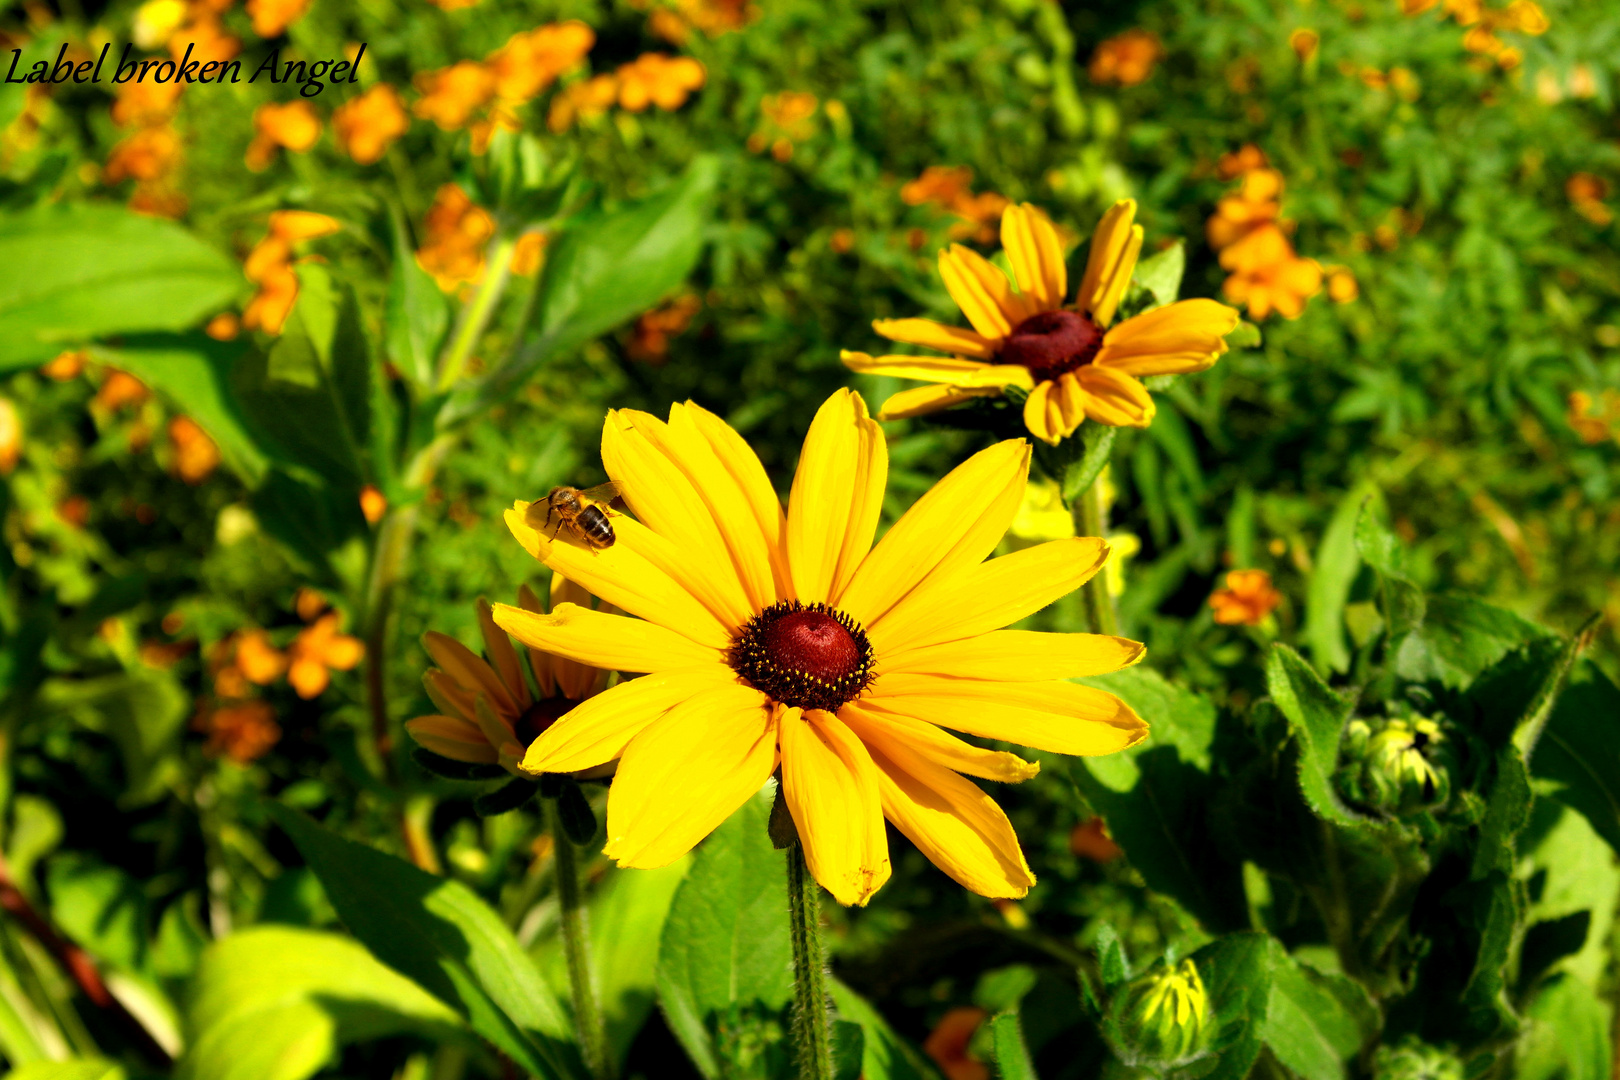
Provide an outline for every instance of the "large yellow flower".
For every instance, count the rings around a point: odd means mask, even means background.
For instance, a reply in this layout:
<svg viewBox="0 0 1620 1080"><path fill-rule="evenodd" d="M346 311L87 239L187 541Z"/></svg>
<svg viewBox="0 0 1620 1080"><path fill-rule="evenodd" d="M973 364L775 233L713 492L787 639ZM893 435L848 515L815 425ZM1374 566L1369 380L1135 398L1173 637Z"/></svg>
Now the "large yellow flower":
<svg viewBox="0 0 1620 1080"><path fill-rule="evenodd" d="M1092 238L1088 262L1073 308L1066 308L1067 274L1060 237L1045 213L1030 204L1009 207L1002 217L1001 238L1018 290L994 264L959 244L939 254L940 277L973 329L947 326L922 318L874 321L874 330L886 338L955 354L951 358L843 352L844 363L856 371L922 380L936 384L898 393L886 402L878 418L895 419L931 413L973 397L1000 395L1007 386L1029 391L1023 414L1028 431L1053 445L1074 432L1085 419L1112 426L1148 426L1156 408L1140 376L1188 373L1208 369L1227 348L1224 337L1240 323L1236 310L1209 299L1183 300L1139 315L1109 328L1131 279L1143 239L1142 227L1132 224L1136 208L1133 200L1122 200L1105 213Z"/></svg>
<svg viewBox="0 0 1620 1080"><path fill-rule="evenodd" d="M637 518L613 516L618 542L603 550L586 549L563 528L556 540L521 500L506 516L509 528L530 553L630 616L561 604L549 616L499 605L495 622L528 645L590 665L646 674L600 693L562 718L530 746L521 767L531 773L577 770L620 759L608 802L607 853L625 867L660 867L688 851L781 769L781 788L814 877L844 904L863 904L889 876L885 815L948 875L985 896L1020 897L1034 881L1007 818L986 794L960 774L1016 783L1037 773L1035 764L961 741L941 728L1069 754L1109 754L1144 739L1147 725L1109 693L1063 680L1132 665L1144 652L1139 643L1104 636L999 630L1074 590L1101 568L1108 550L1100 539L1066 538L986 561L1020 507L1031 453L1024 440L1008 440L974 455L926 494L873 546L886 484L887 452L882 432L859 396L845 390L822 405L805 442L786 513L752 449L720 419L692 403L672 406L668 422L634 410L609 412L602 439L603 464Z"/></svg>

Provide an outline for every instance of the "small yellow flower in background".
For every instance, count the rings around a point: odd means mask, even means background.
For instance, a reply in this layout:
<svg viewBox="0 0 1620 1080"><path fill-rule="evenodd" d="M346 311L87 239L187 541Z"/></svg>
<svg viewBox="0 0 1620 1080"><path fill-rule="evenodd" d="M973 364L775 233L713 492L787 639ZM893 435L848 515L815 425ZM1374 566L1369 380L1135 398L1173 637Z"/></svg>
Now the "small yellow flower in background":
<svg viewBox="0 0 1620 1080"><path fill-rule="evenodd" d="M619 84L618 100L621 107L632 112L644 111L650 104L668 112L679 109L692 93L704 85L706 74L702 64L691 57L674 57L658 53L647 53L618 69L617 76Z"/></svg>
<svg viewBox="0 0 1620 1080"><path fill-rule="evenodd" d="M142 50L153 50L163 47L188 17L188 7L184 0L149 0L137 8L133 18L132 38L136 47Z"/></svg>
<svg viewBox="0 0 1620 1080"><path fill-rule="evenodd" d="M272 646L266 633L261 629L253 629L242 634L236 641L233 663L236 669L247 682L261 686L268 685L287 671L288 661L286 655ZM223 694L223 696L240 697L241 693Z"/></svg>
<svg viewBox="0 0 1620 1080"><path fill-rule="evenodd" d="M166 124L174 115L184 83L177 80L169 83L141 82L129 82L118 84L116 92L117 96L110 110L111 119L119 128L158 126Z"/></svg>
<svg viewBox="0 0 1620 1080"><path fill-rule="evenodd" d="M165 180L177 171L181 159L182 145L178 134L172 127L166 126L143 127L114 146L110 152L103 173L103 181L109 185L119 183L126 179L149 183Z"/></svg>
<svg viewBox="0 0 1620 1080"><path fill-rule="evenodd" d="M1329 296L1335 303L1348 304L1359 298L1359 285L1352 271L1345 267L1336 267L1328 274L1327 287Z"/></svg>
<svg viewBox="0 0 1620 1080"><path fill-rule="evenodd" d="M531 776L519 766L529 745L567 713L604 690L609 672L538 649L527 648L522 657L493 619L489 603L480 600L477 609L487 659L481 658L452 638L430 630L424 637L424 644L437 666L424 675L424 687L440 713L409 720L404 726L415 741L429 751L460 762L501 765L515 776ZM591 597L581 587L554 573L550 596L552 611L565 604L591 611ZM547 611L526 584L518 591L521 610L540 616ZM526 665L541 696L533 697L523 672Z"/></svg>
<svg viewBox="0 0 1620 1080"><path fill-rule="evenodd" d="M298 296L299 283L292 266L293 244L331 234L341 230L340 223L325 215L308 211L283 210L270 213L266 235L249 254L244 264L244 275L259 288L243 313L240 326L249 329L261 329L270 334L279 333Z"/></svg>
<svg viewBox="0 0 1620 1080"><path fill-rule="evenodd" d="M542 231L535 230L525 233L519 237L515 245L509 269L511 273L520 276L532 276L538 272L542 264L545 250L549 241L548 234Z"/></svg>
<svg viewBox="0 0 1620 1080"><path fill-rule="evenodd" d="M648 19L649 32L677 46L684 45L694 28L711 38L739 30L759 17L760 7L749 0L673 0L668 4L655 6ZM631 6L640 9L647 7L646 0L631 0Z"/></svg>
<svg viewBox="0 0 1620 1080"><path fill-rule="evenodd" d="M313 624L300 632L288 650L289 661L288 680L301 698L310 699L319 696L330 684L330 669L349 670L358 665L364 656L364 644L358 639L338 632L340 617L335 611L321 617Z"/></svg>
<svg viewBox="0 0 1620 1080"><path fill-rule="evenodd" d="M1607 226L1613 219L1613 211L1603 202L1609 192L1608 184L1604 179L1591 173L1580 172L1571 176L1565 186L1566 194L1577 212L1597 226Z"/></svg>
<svg viewBox="0 0 1620 1080"><path fill-rule="evenodd" d="M952 226L948 234L954 239L970 238L980 243L989 243L995 239L997 225L1010 201L999 194L990 191L974 194L971 189L973 170L967 167L928 166L918 178L903 185L900 192L902 200L909 205L935 204L964 219L962 223Z"/></svg>
<svg viewBox="0 0 1620 1080"><path fill-rule="evenodd" d="M923 1043L923 1050L939 1067L947 1080L989 1080L991 1074L987 1066L967 1053L972 1038L989 1015L985 1009L968 1006L960 1006L947 1010Z"/></svg>
<svg viewBox="0 0 1620 1080"><path fill-rule="evenodd" d="M462 283L475 283L482 278L485 266L485 251L495 232L495 222L488 212L473 203L464 190L454 183L446 183L440 187L424 221L425 242L417 254L417 263L435 279L442 291L451 292Z"/></svg>
<svg viewBox="0 0 1620 1080"><path fill-rule="evenodd" d="M1608 388L1601 395L1602 406L1601 411L1594 411L1594 400L1589 392L1576 390L1570 393L1568 399L1568 423L1583 443L1594 445L1611 438L1620 444L1620 392Z"/></svg>
<svg viewBox="0 0 1620 1080"><path fill-rule="evenodd" d="M368 165L379 161L390 145L409 130L410 120L399 92L389 84L380 83L335 109L332 118L334 136L340 148L358 164Z"/></svg>
<svg viewBox="0 0 1620 1080"><path fill-rule="evenodd" d="M310 103L301 100L284 104L269 103L258 107L253 114L255 134L246 151L245 160L248 168L253 171L264 171L274 160L277 149L284 148L297 153L309 150L319 138L322 124L318 114Z"/></svg>
<svg viewBox="0 0 1620 1080"><path fill-rule="evenodd" d="M1301 62L1307 62L1317 53L1320 43L1320 35L1312 29L1301 28L1293 31L1289 37L1289 45Z"/></svg>
<svg viewBox="0 0 1620 1080"><path fill-rule="evenodd" d="M488 57L486 63L494 80L494 95L508 102L521 103L533 98L565 74L579 66L595 44L595 32L583 22L571 20L512 35L507 43Z"/></svg>
<svg viewBox="0 0 1620 1080"><path fill-rule="evenodd" d="M24 433L20 415L14 403L9 398L0 398L0 474L8 475L13 471L21 456L24 445Z"/></svg>
<svg viewBox="0 0 1620 1080"><path fill-rule="evenodd" d="M495 87L494 75L482 64L468 59L446 68L417 74L413 80L422 96L411 109L417 117L430 120L446 131L458 130L465 126L477 110L492 99Z"/></svg>
<svg viewBox="0 0 1620 1080"><path fill-rule="evenodd" d="M670 340L684 332L702 306L698 296L686 294L674 298L657 309L644 313L637 321L625 350L631 359L656 366L663 363L668 356Z"/></svg>
<svg viewBox="0 0 1620 1080"><path fill-rule="evenodd" d="M211 338L221 341L228 341L233 340L240 334L241 324L239 317L229 312L223 312L210 319L204 328L204 332Z"/></svg>
<svg viewBox="0 0 1620 1080"><path fill-rule="evenodd" d="M999 396L1007 386L1029 391L1022 415L1029 432L1054 445L1088 420L1112 426L1148 426L1157 407L1139 377L1206 370L1229 348L1223 338L1239 325L1238 312L1210 299L1183 300L1133 317L1109 328L1130 281L1142 243L1142 227L1134 225L1135 201L1124 199L1107 212L1094 233L1087 265L1072 309L1064 307L1068 278L1059 234L1044 213L1030 204L1008 207L1002 218L1000 238L1017 282L1017 292L999 269L974 251L956 244L938 256L945 287L972 325L971 331L918 318L875 321L875 332L889 339L952 353L953 357L841 354L846 365L859 372L922 380L935 384L897 394L884 403L881 420L926 415L976 396Z"/></svg>
<svg viewBox="0 0 1620 1080"><path fill-rule="evenodd" d="M83 350L65 350L40 368L40 373L55 381L63 382L72 380L82 374L89 359L88 353Z"/></svg>
<svg viewBox="0 0 1620 1080"><path fill-rule="evenodd" d="M375 486L368 484L361 489L359 500L363 516L368 524L375 524L380 521L386 512L388 504L386 496Z"/></svg>
<svg viewBox="0 0 1620 1080"><path fill-rule="evenodd" d="M1065 680L1130 666L1143 656L1140 643L1100 635L997 631L1073 591L1102 567L1107 546L1097 538L1063 539L987 561L1021 504L1032 449L1022 440L1008 440L974 455L927 493L873 546L887 479L887 443L858 395L839 390L820 408L807 436L785 515L763 467L748 444L719 418L691 403L672 406L668 422L628 409L608 413L603 435L603 465L637 520L615 516L616 544L586 549L566 530L548 536L543 508L519 501L505 517L513 534L531 554L628 616L562 603L548 616L500 604L494 621L525 644L593 666L646 675L608 689L561 719L530 746L521 765L526 774L584 769L619 759L609 799L606 853L624 867L657 867L684 855L781 769L781 790L814 877L843 904L864 904L890 875L885 817L958 883L989 897L1021 897L1034 882L1009 822L990 797L960 774L1018 783L1038 770L1013 754L980 749L945 733L944 727L1066 754L1106 754L1144 739L1147 725L1114 695Z"/></svg>
<svg viewBox="0 0 1620 1080"><path fill-rule="evenodd" d="M1274 588L1268 571L1255 569L1232 570L1226 574L1224 587L1215 591L1209 599L1215 622L1227 625L1258 625L1265 621L1279 605L1282 598L1280 592Z"/></svg>
<svg viewBox="0 0 1620 1080"><path fill-rule="evenodd" d="M254 33L263 38L279 37L293 23L305 14L311 0L247 0L245 9L251 20Z"/></svg>
<svg viewBox="0 0 1620 1080"><path fill-rule="evenodd" d="M1068 538L1077 535L1072 512L1062 502L1060 485L1055 481L1048 479L1029 480L1018 510L1009 528L1011 534L1021 540L1041 542Z"/></svg>
<svg viewBox="0 0 1620 1080"><path fill-rule="evenodd" d="M1142 546L1140 538L1135 534L1127 532L1110 532L1107 538L1110 548L1110 554L1105 570L1109 595L1118 598L1124 594L1126 581L1125 570L1127 562L1139 554Z"/></svg>
<svg viewBox="0 0 1620 1080"><path fill-rule="evenodd" d="M603 74L565 87L552 101L547 120L548 128L555 133L566 131L578 120L592 120L603 116L618 99L618 80L613 74Z"/></svg>
<svg viewBox="0 0 1620 1080"><path fill-rule="evenodd" d="M183 481L191 485L199 484L219 466L221 458L217 444L201 427L188 417L178 416L171 420L168 427L168 434L174 457L174 469Z"/></svg>
<svg viewBox="0 0 1620 1080"><path fill-rule="evenodd" d="M1156 34L1140 29L1132 29L1100 43L1090 60L1089 73L1092 82L1100 85L1111 84L1122 86L1137 85L1149 78L1156 64L1163 57L1163 48Z"/></svg>

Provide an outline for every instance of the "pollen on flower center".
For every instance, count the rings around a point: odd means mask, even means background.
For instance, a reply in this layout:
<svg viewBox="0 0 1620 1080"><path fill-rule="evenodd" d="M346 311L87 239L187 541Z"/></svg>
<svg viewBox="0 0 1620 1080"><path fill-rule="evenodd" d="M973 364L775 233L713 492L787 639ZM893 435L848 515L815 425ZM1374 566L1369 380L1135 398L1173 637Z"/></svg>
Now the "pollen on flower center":
<svg viewBox="0 0 1620 1080"><path fill-rule="evenodd" d="M737 633L728 657L734 670L757 689L781 703L800 708L833 711L860 694L872 680L872 649L862 628L846 614L819 602L805 605L796 600L776 603L755 616Z"/></svg>
<svg viewBox="0 0 1620 1080"><path fill-rule="evenodd" d="M999 363L1023 366L1038 380L1050 380L1092 362L1103 343L1103 330L1088 316L1070 311L1059 310L1039 313L1021 322L1003 342L999 355Z"/></svg>
<svg viewBox="0 0 1620 1080"><path fill-rule="evenodd" d="M541 735L559 718L577 706L581 702L561 695L535 700L514 722L515 736L525 748Z"/></svg>

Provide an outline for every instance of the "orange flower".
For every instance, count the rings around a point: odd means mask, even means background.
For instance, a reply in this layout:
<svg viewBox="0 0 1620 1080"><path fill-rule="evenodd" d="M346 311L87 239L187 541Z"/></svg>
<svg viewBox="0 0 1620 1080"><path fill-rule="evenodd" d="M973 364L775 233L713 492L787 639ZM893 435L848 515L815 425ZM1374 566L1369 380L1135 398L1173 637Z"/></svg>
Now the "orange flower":
<svg viewBox="0 0 1620 1080"><path fill-rule="evenodd" d="M256 281L260 288L242 313L242 325L249 329L261 329L273 335L279 334L296 301L299 285L296 275L289 266L277 266L267 271Z"/></svg>
<svg viewBox="0 0 1620 1080"><path fill-rule="evenodd" d="M1344 304L1355 301L1359 296L1359 285L1352 271L1344 267L1337 267L1328 276L1327 287L1329 296L1335 303Z"/></svg>
<svg viewBox="0 0 1620 1080"><path fill-rule="evenodd" d="M524 234L519 238L515 246L510 266L510 273L521 276L531 276L537 273L541 265L548 240L547 234L541 231L532 231Z"/></svg>
<svg viewBox="0 0 1620 1080"><path fill-rule="evenodd" d="M1069 844L1071 852L1099 863L1106 863L1118 858L1123 854L1122 850L1112 838L1103 818L1095 816L1085 822L1077 825L1071 831Z"/></svg>
<svg viewBox="0 0 1620 1080"><path fill-rule="evenodd" d="M1593 412L1593 397L1586 391L1572 391L1568 398L1568 422L1583 443L1594 445L1611 438L1620 444L1620 393L1610 389L1602 392L1602 412Z"/></svg>
<svg viewBox="0 0 1620 1080"><path fill-rule="evenodd" d="M1231 275L1223 285L1223 293L1232 303L1245 305L1251 318L1264 320L1273 310L1290 320L1302 314L1307 300L1321 290L1322 278L1321 267L1316 261L1291 255L1287 259Z"/></svg>
<svg viewBox="0 0 1620 1080"><path fill-rule="evenodd" d="M237 315L227 312L223 312L211 318L204 328L204 332L211 338L221 341L227 341L234 340L239 334L241 327L241 322Z"/></svg>
<svg viewBox="0 0 1620 1080"><path fill-rule="evenodd" d="M989 1080L990 1072L987 1066L968 1054L968 1044L988 1015L985 1010L974 1007L955 1007L945 1013L924 1042L924 1052L937 1063L948 1080Z"/></svg>
<svg viewBox="0 0 1620 1080"><path fill-rule="evenodd" d="M191 485L199 484L219 466L221 459L219 449L210 436L198 425L188 417L178 416L171 420L167 431L174 453L174 468L183 481Z"/></svg>
<svg viewBox="0 0 1620 1080"><path fill-rule="evenodd" d="M410 120L398 91L388 84L378 84L335 110L332 117L334 135L339 147L358 164L369 165L379 161L390 145L409 130Z"/></svg>
<svg viewBox="0 0 1620 1080"><path fill-rule="evenodd" d="M99 388L93 403L103 411L110 412L141 406L150 396L150 392L144 384L133 376L118 370L109 370L106 378Z"/></svg>
<svg viewBox="0 0 1620 1080"><path fill-rule="evenodd" d="M68 497L57 504L56 513L59 519L73 528L82 529L88 524L91 512L91 504L85 496L76 494Z"/></svg>
<svg viewBox="0 0 1620 1080"><path fill-rule="evenodd" d="M689 57L673 57L658 53L647 53L618 69L618 101L621 107L632 112L644 111L650 104L667 111L674 111L685 103L690 94L704 85L706 74L702 64Z"/></svg>
<svg viewBox="0 0 1620 1080"><path fill-rule="evenodd" d="M627 350L628 355L634 360L656 365L663 363L667 357L670 339L684 332L701 306L701 301L695 296L689 294L677 297L658 309L644 313L636 322Z"/></svg>
<svg viewBox="0 0 1620 1080"><path fill-rule="evenodd" d="M22 421L15 404L7 398L0 398L0 474L10 475L21 456L24 440Z"/></svg>
<svg viewBox="0 0 1620 1080"><path fill-rule="evenodd" d="M247 0L246 11L251 19L254 32L262 38L272 38L280 36L289 25L304 15L309 5L309 0Z"/></svg>
<svg viewBox="0 0 1620 1080"><path fill-rule="evenodd" d="M212 61L224 62L236 57L241 51L241 41L226 31L219 17L230 4L211 4L206 0L194 0L190 10L190 21L167 41L170 56L179 64L189 47L192 59L203 65Z"/></svg>
<svg viewBox="0 0 1620 1080"><path fill-rule="evenodd" d="M529 100L551 85L562 75L576 68L595 44L595 32L583 22L571 20L561 23L545 25L528 32L513 35L507 43L488 57L486 63L493 78L495 96L509 102L520 103Z"/></svg>
<svg viewBox="0 0 1620 1080"><path fill-rule="evenodd" d="M1230 571L1225 577L1226 585L1211 595L1208 602L1214 610L1214 621L1228 625L1258 625L1268 618L1281 601L1281 594L1273 587L1269 573L1263 570L1246 569Z"/></svg>
<svg viewBox="0 0 1620 1080"><path fill-rule="evenodd" d="M971 191L972 170L967 167L928 166L918 178L903 185L900 192L902 200L910 205L936 204L963 219L962 223L951 227L948 234L954 239L972 238L981 243L994 241L997 226L1010 200L992 191L975 194Z"/></svg>
<svg viewBox="0 0 1620 1080"><path fill-rule="evenodd" d="M330 669L349 670L358 665L364 655L364 645L359 639L338 633L339 615L333 612L323 616L312 625L300 632L289 650L291 661L288 674L289 681L301 698L310 699L319 696L330 684Z"/></svg>
<svg viewBox="0 0 1620 1080"><path fill-rule="evenodd" d="M256 109L253 115L255 134L246 152L245 158L248 169L261 172L272 163L278 148L284 148L296 152L308 151L320 136L321 121L313 106L301 100L283 104L265 104Z"/></svg>
<svg viewBox="0 0 1620 1080"><path fill-rule="evenodd" d="M452 11L474 6L480 1L478 0L428 0L435 6L444 11Z"/></svg>
<svg viewBox="0 0 1620 1080"><path fill-rule="evenodd" d="M577 120L590 120L603 116L618 98L619 89L617 76L605 74L567 86L553 98L548 115L548 128L555 133L566 131Z"/></svg>
<svg viewBox="0 0 1620 1080"><path fill-rule="evenodd" d="M1281 173L1267 168L1257 168L1245 171L1239 191L1220 200L1215 213L1207 222L1206 233L1211 246L1217 250L1228 248L1263 226L1280 218L1280 199L1284 184Z"/></svg>
<svg viewBox="0 0 1620 1080"><path fill-rule="evenodd" d="M740 29L759 17L759 7L748 0L673 0L673 6L657 6L648 18L648 31L678 46L684 44L693 28L712 38ZM638 8L646 5L639 3L632 3Z"/></svg>
<svg viewBox="0 0 1620 1080"><path fill-rule="evenodd" d="M288 661L286 655L272 646L265 630L255 628L244 633L236 639L233 663L235 667L248 682L261 686L269 684L286 672Z"/></svg>
<svg viewBox="0 0 1620 1080"><path fill-rule="evenodd" d="M474 61L461 61L449 67L418 74L413 81L423 96L412 106L416 117L431 120L445 131L459 130L465 126L477 110L491 100L495 89L495 78L488 68Z"/></svg>
<svg viewBox="0 0 1620 1080"><path fill-rule="evenodd" d="M117 85L117 96L111 108L111 117L116 126L123 128L136 126L147 127L164 125L174 115L179 96L185 85L178 81L163 83L130 81Z"/></svg>
<svg viewBox="0 0 1620 1080"><path fill-rule="evenodd" d="M1217 175L1222 179L1229 180L1243 175L1253 170L1267 168L1268 159L1262 150L1253 144L1246 144L1238 150L1222 155L1217 164Z"/></svg>
<svg viewBox="0 0 1620 1080"><path fill-rule="evenodd" d="M1127 86L1140 84L1150 76L1157 62L1163 55L1163 47L1155 34L1141 29L1132 29L1102 42L1094 53L1089 66L1089 76L1094 83Z"/></svg>
<svg viewBox="0 0 1620 1080"><path fill-rule="evenodd" d="M279 333L296 300L300 286L291 264L293 243L330 234L339 230L342 225L328 216L308 211L284 210L270 213L268 233L249 254L244 265L244 275L260 288L243 313L240 325L249 329L258 328L272 334Z"/></svg>
<svg viewBox="0 0 1620 1080"><path fill-rule="evenodd" d="M1592 173L1580 172L1571 176L1566 183L1566 194L1577 212L1597 226L1607 226L1613 219L1613 214L1603 201L1608 193L1608 183Z"/></svg>
<svg viewBox="0 0 1620 1080"><path fill-rule="evenodd" d="M69 381L77 377L82 373L89 358L88 353L83 350L65 350L40 368L41 373L55 381Z"/></svg>
<svg viewBox="0 0 1620 1080"><path fill-rule="evenodd" d="M1289 38L1289 45L1302 63L1307 62L1317 53L1320 43L1320 35L1316 31L1304 28L1293 30Z"/></svg>
<svg viewBox="0 0 1620 1080"><path fill-rule="evenodd" d="M320 591L304 585L297 590L294 600L294 610L300 619L307 623L312 621L329 607L327 599Z"/></svg>
<svg viewBox="0 0 1620 1080"><path fill-rule="evenodd" d="M216 757L223 754L239 764L247 764L259 758L278 742L282 733L271 706L267 702L252 700L204 711L199 714L194 726L208 735L203 753Z"/></svg>
<svg viewBox="0 0 1620 1080"><path fill-rule="evenodd" d="M361 489L359 499L362 513L368 524L375 524L380 521L386 512L388 503L386 496L376 487L368 484Z"/></svg>
<svg viewBox="0 0 1620 1080"><path fill-rule="evenodd" d="M462 282L477 282L483 275L485 249L495 232L495 221L486 211L474 204L458 184L448 183L440 187L425 219L426 242L417 254L418 265L433 276L443 291L449 292Z"/></svg>
<svg viewBox="0 0 1620 1080"><path fill-rule="evenodd" d="M132 178L138 181L157 181L170 175L178 166L181 154L181 144L178 134L168 126L143 128L117 144L110 153L103 174L104 182L110 185Z"/></svg>

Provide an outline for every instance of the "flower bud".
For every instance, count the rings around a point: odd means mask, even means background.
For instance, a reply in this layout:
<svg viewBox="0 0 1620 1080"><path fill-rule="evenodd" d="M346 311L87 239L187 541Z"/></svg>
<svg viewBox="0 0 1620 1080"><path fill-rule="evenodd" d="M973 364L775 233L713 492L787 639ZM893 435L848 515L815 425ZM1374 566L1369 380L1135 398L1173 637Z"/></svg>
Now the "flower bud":
<svg viewBox="0 0 1620 1080"><path fill-rule="evenodd" d="M1451 755L1449 741L1437 722L1426 718L1401 718L1384 720L1354 720L1347 726L1343 744L1343 760L1336 778L1341 793L1351 801L1385 813L1403 816L1441 807L1449 800Z"/></svg>
<svg viewBox="0 0 1620 1080"><path fill-rule="evenodd" d="M1209 1041L1210 1023L1208 996L1194 961L1185 958L1173 967L1161 965L1127 985L1116 997L1106 1027L1117 1054L1128 1064L1139 1066L1184 1064L1199 1057Z"/></svg>
<svg viewBox="0 0 1620 1080"><path fill-rule="evenodd" d="M1464 1070L1462 1062L1452 1053L1409 1037L1396 1045L1379 1047L1373 1061L1373 1080L1463 1080Z"/></svg>

